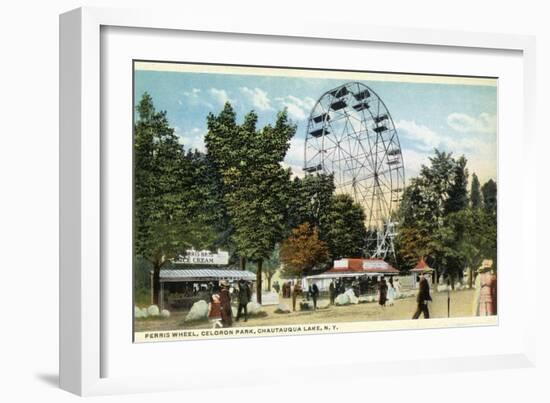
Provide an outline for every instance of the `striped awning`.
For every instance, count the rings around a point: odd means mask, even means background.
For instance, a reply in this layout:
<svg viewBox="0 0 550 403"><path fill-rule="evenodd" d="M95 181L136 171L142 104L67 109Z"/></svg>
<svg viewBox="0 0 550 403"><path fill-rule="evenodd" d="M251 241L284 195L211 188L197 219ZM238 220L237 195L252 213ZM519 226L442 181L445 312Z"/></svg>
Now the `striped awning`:
<svg viewBox="0 0 550 403"><path fill-rule="evenodd" d="M165 282L192 281L213 281L226 280L230 281L239 280L254 281L256 278L256 274L245 270L241 270L218 268L204 267L206 268L196 268L184 269L176 268L162 269L160 272L160 281Z"/></svg>

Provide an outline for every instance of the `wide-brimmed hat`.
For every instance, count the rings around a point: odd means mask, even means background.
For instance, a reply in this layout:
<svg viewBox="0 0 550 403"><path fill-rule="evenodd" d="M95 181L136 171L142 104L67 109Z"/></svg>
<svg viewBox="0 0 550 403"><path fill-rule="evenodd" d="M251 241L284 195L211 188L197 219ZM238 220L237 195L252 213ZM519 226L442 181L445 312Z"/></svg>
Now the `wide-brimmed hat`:
<svg viewBox="0 0 550 403"><path fill-rule="evenodd" d="M485 259L484 261L483 259L482 265L477 269L478 273L482 273L484 272L491 271L493 267L493 261L489 259Z"/></svg>
<svg viewBox="0 0 550 403"><path fill-rule="evenodd" d="M219 282L219 286L222 287L228 287L228 284L226 280L222 280L220 281Z"/></svg>
<svg viewBox="0 0 550 403"><path fill-rule="evenodd" d="M478 268L477 272L480 273L484 273L492 270L492 268L490 267L486 267L482 266Z"/></svg>

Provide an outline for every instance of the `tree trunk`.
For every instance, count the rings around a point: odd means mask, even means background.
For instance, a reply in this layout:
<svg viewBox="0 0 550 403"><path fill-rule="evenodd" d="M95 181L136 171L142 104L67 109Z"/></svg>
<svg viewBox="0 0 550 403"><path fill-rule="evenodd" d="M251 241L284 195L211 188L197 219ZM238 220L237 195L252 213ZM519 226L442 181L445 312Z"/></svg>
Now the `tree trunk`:
<svg viewBox="0 0 550 403"><path fill-rule="evenodd" d="M261 259L257 261L257 274L256 278L257 284L256 289L257 297L257 301L260 305L262 302L262 270L263 260Z"/></svg>
<svg viewBox="0 0 550 403"><path fill-rule="evenodd" d="M468 288L471 289L473 285L473 270L471 266L469 267L468 276Z"/></svg>
<svg viewBox="0 0 550 403"><path fill-rule="evenodd" d="M246 266L246 257L241 256L240 259L240 266L241 270L245 270Z"/></svg>
<svg viewBox="0 0 550 403"><path fill-rule="evenodd" d="M162 264L157 262L153 266L153 304L160 306L159 302L160 288L160 269L162 265Z"/></svg>

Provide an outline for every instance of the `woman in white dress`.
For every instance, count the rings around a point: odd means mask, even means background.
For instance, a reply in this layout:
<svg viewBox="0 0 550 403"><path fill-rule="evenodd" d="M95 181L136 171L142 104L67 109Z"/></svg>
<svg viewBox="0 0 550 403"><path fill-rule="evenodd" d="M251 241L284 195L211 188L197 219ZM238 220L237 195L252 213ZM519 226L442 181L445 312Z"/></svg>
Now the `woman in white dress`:
<svg viewBox="0 0 550 403"><path fill-rule="evenodd" d="M393 282L391 279L388 283L387 297L389 306L393 306L395 297L396 295L396 291L394 287Z"/></svg>
<svg viewBox="0 0 550 403"><path fill-rule="evenodd" d="M395 280L394 278L393 285L395 293L394 295L396 300L397 299L400 297L401 287L399 280L399 279L396 278Z"/></svg>

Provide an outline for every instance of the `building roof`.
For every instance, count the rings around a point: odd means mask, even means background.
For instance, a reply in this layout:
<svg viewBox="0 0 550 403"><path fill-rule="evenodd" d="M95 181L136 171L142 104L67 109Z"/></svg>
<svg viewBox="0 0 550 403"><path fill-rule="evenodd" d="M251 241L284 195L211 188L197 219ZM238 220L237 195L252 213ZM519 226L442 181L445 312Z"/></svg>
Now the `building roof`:
<svg viewBox="0 0 550 403"><path fill-rule="evenodd" d="M388 263L381 259L376 259L341 259L334 262L334 267L321 274L312 276L308 276L308 278L313 279L349 277L354 277L364 275L398 275L400 272Z"/></svg>
<svg viewBox="0 0 550 403"><path fill-rule="evenodd" d="M424 272L431 272L435 270L431 268L430 268L428 264L425 262L424 257L422 257L417 264L413 270L412 268L411 272L417 273Z"/></svg>
<svg viewBox="0 0 550 403"><path fill-rule="evenodd" d="M249 271L215 267L204 266L199 268L171 268L161 269L160 274L160 280L164 282L193 281L210 281L227 280L231 281L236 280L241 280L254 281L257 275Z"/></svg>

